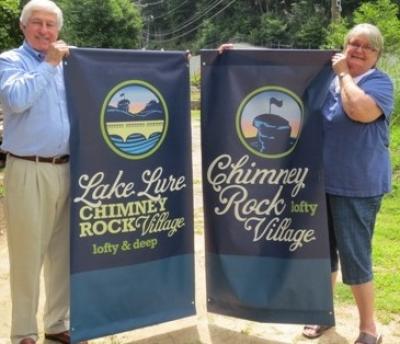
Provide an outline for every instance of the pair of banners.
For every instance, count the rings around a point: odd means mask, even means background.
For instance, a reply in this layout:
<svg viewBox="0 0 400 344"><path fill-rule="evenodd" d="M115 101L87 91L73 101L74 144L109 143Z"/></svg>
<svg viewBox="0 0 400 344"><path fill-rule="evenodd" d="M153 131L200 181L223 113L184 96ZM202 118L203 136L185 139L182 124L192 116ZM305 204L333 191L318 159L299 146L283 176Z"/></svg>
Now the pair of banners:
<svg viewBox="0 0 400 344"><path fill-rule="evenodd" d="M194 257L194 237L189 76L189 63L185 53L94 49L73 49L64 66L68 108L71 118L71 331L73 342L144 327L195 314ZM206 250L207 307L210 312L264 322L334 324L330 275L330 266L321 151L322 140L321 109L331 78L330 58L333 52L323 51L262 50L232 50L220 55L215 51L202 51L201 95L202 165Z"/></svg>

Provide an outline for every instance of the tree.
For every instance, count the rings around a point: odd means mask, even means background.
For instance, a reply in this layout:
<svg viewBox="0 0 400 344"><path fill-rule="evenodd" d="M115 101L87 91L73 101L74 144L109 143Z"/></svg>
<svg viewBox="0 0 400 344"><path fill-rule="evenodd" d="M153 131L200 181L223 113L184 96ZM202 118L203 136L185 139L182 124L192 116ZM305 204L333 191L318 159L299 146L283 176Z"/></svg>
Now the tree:
<svg viewBox="0 0 400 344"><path fill-rule="evenodd" d="M399 13L399 5L389 0L375 0L377 1L366 2L362 3L354 12L352 17L341 20L336 23L330 24L328 28L325 42L321 47L330 48L340 48L343 44L344 37L350 28L356 24L363 23L370 23L376 25L380 30L384 38L386 52L396 52L400 47L400 43L398 39L398 35L400 31L400 21L398 17Z"/></svg>
<svg viewBox="0 0 400 344"><path fill-rule="evenodd" d="M335 22L339 21L341 17L341 1L339 0L331 0L331 9L332 21Z"/></svg>
<svg viewBox="0 0 400 344"><path fill-rule="evenodd" d="M196 2L192 0L171 0L165 1L143 0L140 3L142 16L145 22L144 29L144 36L147 43L146 46L153 48L175 49L181 47L187 50L187 42L194 39L196 32L193 28L201 23L201 19L196 12Z"/></svg>
<svg viewBox="0 0 400 344"><path fill-rule="evenodd" d="M259 6L253 2L247 1L225 1L215 8L211 8L209 1L204 0L199 2L198 7L198 13L207 13L206 18L202 23L197 32L197 41L195 45L196 49L205 47L214 48L220 44L227 41L236 42L247 42L257 44L258 42L252 41L250 37L255 36L254 28L258 27L260 18Z"/></svg>
<svg viewBox="0 0 400 344"><path fill-rule="evenodd" d="M141 40L140 34L142 27L142 21L137 7L128 0L104 0L100 1L94 0L64 0L58 1L64 12L64 27L62 37L70 44L82 47L113 48L138 48Z"/></svg>
<svg viewBox="0 0 400 344"><path fill-rule="evenodd" d="M293 2L291 10L288 16L288 20L289 34L291 42L290 42L293 47L304 48L318 48L325 39L325 32L323 28L329 24L329 17L327 9L314 1L304 0Z"/></svg>
<svg viewBox="0 0 400 344"><path fill-rule="evenodd" d="M326 33L324 29L329 23L330 0L321 0L317 1L311 0L239 0L226 9L218 16L208 18L199 29L195 48L208 47L215 47L220 43L234 40L237 36L243 41L259 46L278 47L317 48L324 42ZM210 6L209 1L199 1L198 11Z"/></svg>
<svg viewBox="0 0 400 344"><path fill-rule="evenodd" d="M266 13L261 16L260 21L260 25L256 28L251 31L252 41L258 45L270 47L279 46L289 41L287 26L288 26L284 19L272 13Z"/></svg>
<svg viewBox="0 0 400 344"><path fill-rule="evenodd" d="M400 48L399 34L400 30L400 21L398 17L399 13L399 6L390 0L376 0L378 1L364 3L354 12L354 23L356 24L366 22L376 25L380 29L385 41L385 50L389 52L394 52Z"/></svg>
<svg viewBox="0 0 400 344"><path fill-rule="evenodd" d="M349 28L349 24L347 18L341 18L338 20L330 23L326 30L326 34L325 43L321 44L320 48L329 49L337 49L339 50L343 48L344 38Z"/></svg>
<svg viewBox="0 0 400 344"><path fill-rule="evenodd" d="M7 50L17 46L21 44L23 38L19 28L19 4L14 0L0 0L0 51Z"/></svg>

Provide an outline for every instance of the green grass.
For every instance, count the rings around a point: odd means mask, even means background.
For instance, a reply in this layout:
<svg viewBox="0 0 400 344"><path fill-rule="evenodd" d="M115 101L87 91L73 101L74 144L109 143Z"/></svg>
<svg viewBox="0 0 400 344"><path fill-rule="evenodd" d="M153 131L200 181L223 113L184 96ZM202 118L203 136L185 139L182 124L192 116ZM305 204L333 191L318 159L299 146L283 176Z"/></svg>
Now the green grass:
<svg viewBox="0 0 400 344"><path fill-rule="evenodd" d="M395 98L394 104L395 108L392 120L392 124L400 125L400 68L399 57L398 53L394 54L384 55L380 60L378 64L378 68L379 68L388 74L391 78L393 82L394 86Z"/></svg>
<svg viewBox="0 0 400 344"><path fill-rule="evenodd" d="M200 110L191 110L191 114L192 120L195 120L200 121Z"/></svg>
<svg viewBox="0 0 400 344"><path fill-rule="evenodd" d="M376 298L376 308L384 312L380 315L387 315L387 312L400 314L400 295L399 291L400 281L400 214L399 210L400 198L400 189L396 187L396 190L385 198L381 211L378 217L374 240L374 255Z"/></svg>
<svg viewBox="0 0 400 344"><path fill-rule="evenodd" d="M390 142L392 164L394 173L394 181L397 182L397 186L400 182L400 121L399 123L391 127L391 137Z"/></svg>
<svg viewBox="0 0 400 344"><path fill-rule="evenodd" d="M201 101L200 100L200 93L197 89L196 91L192 91L191 94L191 100Z"/></svg>
<svg viewBox="0 0 400 344"><path fill-rule="evenodd" d="M400 294L399 290L400 282L400 213L399 209L400 199L400 123L391 127L391 148L393 168L393 192L385 196L380 213L378 215L374 238L373 249L376 295L376 307L378 311L378 315L383 321L390 320L394 314L400 314Z"/></svg>

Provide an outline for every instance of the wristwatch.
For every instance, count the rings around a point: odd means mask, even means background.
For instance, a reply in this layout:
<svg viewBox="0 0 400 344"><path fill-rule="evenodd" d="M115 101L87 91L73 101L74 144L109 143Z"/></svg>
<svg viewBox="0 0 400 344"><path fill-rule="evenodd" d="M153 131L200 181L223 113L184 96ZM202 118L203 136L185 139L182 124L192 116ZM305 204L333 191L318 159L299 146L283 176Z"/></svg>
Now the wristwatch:
<svg viewBox="0 0 400 344"><path fill-rule="evenodd" d="M349 74L345 72L341 72L341 74L340 72L338 76L340 80L343 79L344 75L345 76Z"/></svg>

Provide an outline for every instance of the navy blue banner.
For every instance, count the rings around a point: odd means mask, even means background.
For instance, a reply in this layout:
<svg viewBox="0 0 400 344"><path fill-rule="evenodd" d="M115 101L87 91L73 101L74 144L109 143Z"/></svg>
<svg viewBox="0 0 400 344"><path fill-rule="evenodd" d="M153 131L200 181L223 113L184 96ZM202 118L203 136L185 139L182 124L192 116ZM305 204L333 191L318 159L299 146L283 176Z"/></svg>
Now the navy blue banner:
<svg viewBox="0 0 400 344"><path fill-rule="evenodd" d="M194 265L191 137L189 95L189 74L187 56L182 52L163 52L93 49L73 49L64 66L68 108L71 118L71 330L73 341L93 338L175 319L194 314Z"/></svg>
<svg viewBox="0 0 400 344"><path fill-rule="evenodd" d="M202 127L203 181L205 220L208 311L265 322L334 324L334 320L330 273L330 263L322 164L322 150L321 109L332 75L330 61L332 51L264 50L229 50L220 55L215 51L202 51Z"/></svg>

